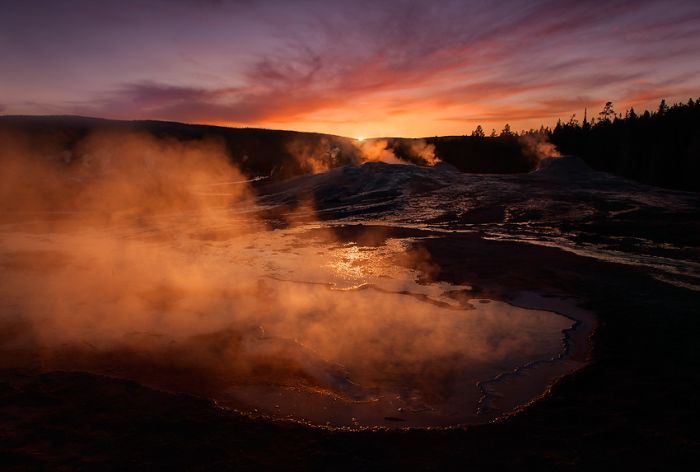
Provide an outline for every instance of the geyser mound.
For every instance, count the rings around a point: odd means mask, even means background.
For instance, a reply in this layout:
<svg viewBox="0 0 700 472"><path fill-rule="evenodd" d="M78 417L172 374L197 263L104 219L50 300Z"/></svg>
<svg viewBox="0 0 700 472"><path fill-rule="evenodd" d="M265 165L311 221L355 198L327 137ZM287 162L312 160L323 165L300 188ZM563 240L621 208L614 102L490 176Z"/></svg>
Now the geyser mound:
<svg viewBox="0 0 700 472"><path fill-rule="evenodd" d="M540 160L534 173L541 176L556 178L564 178L583 177L595 173L583 160L575 156L567 155L559 157L546 157Z"/></svg>

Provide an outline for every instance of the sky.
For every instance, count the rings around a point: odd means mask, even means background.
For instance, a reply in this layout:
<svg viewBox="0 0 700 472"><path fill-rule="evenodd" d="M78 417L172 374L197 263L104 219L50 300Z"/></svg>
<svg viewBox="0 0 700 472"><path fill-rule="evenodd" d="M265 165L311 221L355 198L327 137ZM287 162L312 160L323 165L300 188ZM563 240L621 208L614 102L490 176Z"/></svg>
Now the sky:
<svg viewBox="0 0 700 472"><path fill-rule="evenodd" d="M655 109L662 98L674 102L700 97L700 0L631 1L547 0L514 1L384 1L126 0L114 1L60 0L0 0L0 114L75 114L123 119L156 119L209 124L315 131L353 137L395 136L416 137L469 134L480 123L488 132L508 124L515 130L552 126L559 118L567 122L574 113L580 121L587 107L589 119L600 111L606 101L613 101L617 111Z"/></svg>

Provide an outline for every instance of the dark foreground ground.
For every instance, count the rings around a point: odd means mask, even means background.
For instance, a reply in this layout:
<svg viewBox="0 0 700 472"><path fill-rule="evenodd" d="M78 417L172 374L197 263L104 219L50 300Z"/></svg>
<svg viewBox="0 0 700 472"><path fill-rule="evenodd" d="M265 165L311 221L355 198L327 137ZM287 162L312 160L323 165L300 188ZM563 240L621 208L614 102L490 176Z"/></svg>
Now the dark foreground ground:
<svg viewBox="0 0 700 472"><path fill-rule="evenodd" d="M151 390L132 382L76 373L57 372L39 375L5 370L0 375L0 467L4 470L49 469L294 469L373 470L394 468L440 470L450 469L533 470L548 468L572 469L616 466L621 470L674 470L686 463L692 469L700 463L700 435L698 431L697 387L700 383L698 340L700 296L696 292L664 284L635 269L580 257L559 249L484 240L474 234L448 236L419 242L439 269L433 278L455 282L480 281L478 289L499 299L516 289L580 296L599 316L600 325L593 339L592 365L554 385L550 395L521 413L498 423L461 430L334 432L295 425L252 420L218 408L206 400Z"/></svg>
<svg viewBox="0 0 700 472"><path fill-rule="evenodd" d="M554 385L549 395L518 414L497 423L465 429L394 431L331 431L287 423L255 420L221 409L206 400L148 389L133 382L78 373L0 371L0 470L129 469L321 469L344 470L417 469L439 470L462 469L515 470L571 469L626 470L695 470L700 463L697 388L700 383L700 294L697 290L700 231L697 195L666 192L592 172L573 159L555 161L537 173L510 177L470 176L447 169L368 164L272 185L259 191L267 205L292 205L304 195L312 195L319 217L329 222L339 239L367 246L381 244L387 237L412 238L417 257L408 258L424 279L474 285L475 297L507 300L521 290L559 296L573 296L598 316L598 328L592 339L592 360L588 366ZM518 242L530 238L539 244Z"/></svg>

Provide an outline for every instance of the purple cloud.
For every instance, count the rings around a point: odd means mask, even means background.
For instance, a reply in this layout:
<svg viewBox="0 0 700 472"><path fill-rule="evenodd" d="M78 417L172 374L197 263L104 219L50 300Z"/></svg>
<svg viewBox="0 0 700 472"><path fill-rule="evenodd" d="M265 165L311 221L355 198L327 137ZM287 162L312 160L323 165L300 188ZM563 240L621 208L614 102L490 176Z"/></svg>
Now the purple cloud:
<svg viewBox="0 0 700 472"><path fill-rule="evenodd" d="M55 98L50 104L74 112L129 118L155 118L202 122L228 122L241 124L319 122L362 122L368 112L388 120L413 113L419 119L425 110L446 120L503 119L508 112L512 123L573 113L572 107L612 99L637 104L700 88L698 49L700 29L700 3L682 0L662 4L649 0L606 2L604 7L595 3L576 1L501 2L497 4L458 1L426 2L402 1L353 3L308 1L294 2L181 2L158 17L153 15L163 3L113 5L98 14L85 3L80 13L97 45L114 48L123 63L135 62L137 67L121 69L109 79L97 74L71 78L86 81L83 95ZM118 31L131 22L143 26L131 37L124 34L116 44L94 32L97 19ZM65 53L79 68L96 55L83 47L80 59ZM17 28L9 33L18 42ZM0 96L7 103L13 97Z"/></svg>

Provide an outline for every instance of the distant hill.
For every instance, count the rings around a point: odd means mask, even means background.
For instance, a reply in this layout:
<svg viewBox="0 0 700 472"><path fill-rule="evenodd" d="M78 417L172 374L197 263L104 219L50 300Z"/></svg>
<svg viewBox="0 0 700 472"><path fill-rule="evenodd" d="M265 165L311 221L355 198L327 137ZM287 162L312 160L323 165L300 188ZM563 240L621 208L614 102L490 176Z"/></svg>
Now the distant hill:
<svg viewBox="0 0 700 472"><path fill-rule="evenodd" d="M251 128L233 128L150 120L126 121L76 116L0 116L0 132L21 133L38 145L50 143L52 148L74 154L79 152L79 142L94 132L121 133L147 133L155 137L185 141L208 139L221 141L233 162L250 177L263 175L279 180L316 171L320 168L330 168L342 165L362 163L365 159L357 141L350 138L326 134ZM438 137L422 139L396 138L378 138L373 140L402 160L419 165L428 163L415 153L416 144L434 146L435 155L464 172L489 173L503 173L526 172L534 168L534 163L522 153L517 137L477 138L461 137Z"/></svg>
<svg viewBox="0 0 700 472"><path fill-rule="evenodd" d="M0 131L19 132L29 136L33 142L50 142L53 146L62 148L69 152L75 151L78 143L92 133L98 132L117 133L147 133L157 138L167 138L185 141L208 139L221 141L232 160L247 174L252 177L259 175L272 175L276 178L284 178L305 173L309 171L295 156L294 149L307 147L311 149L336 148L342 151L337 164L351 163L356 152L351 139L322 134L249 128L233 128L151 120L127 121L75 116L0 116Z"/></svg>

